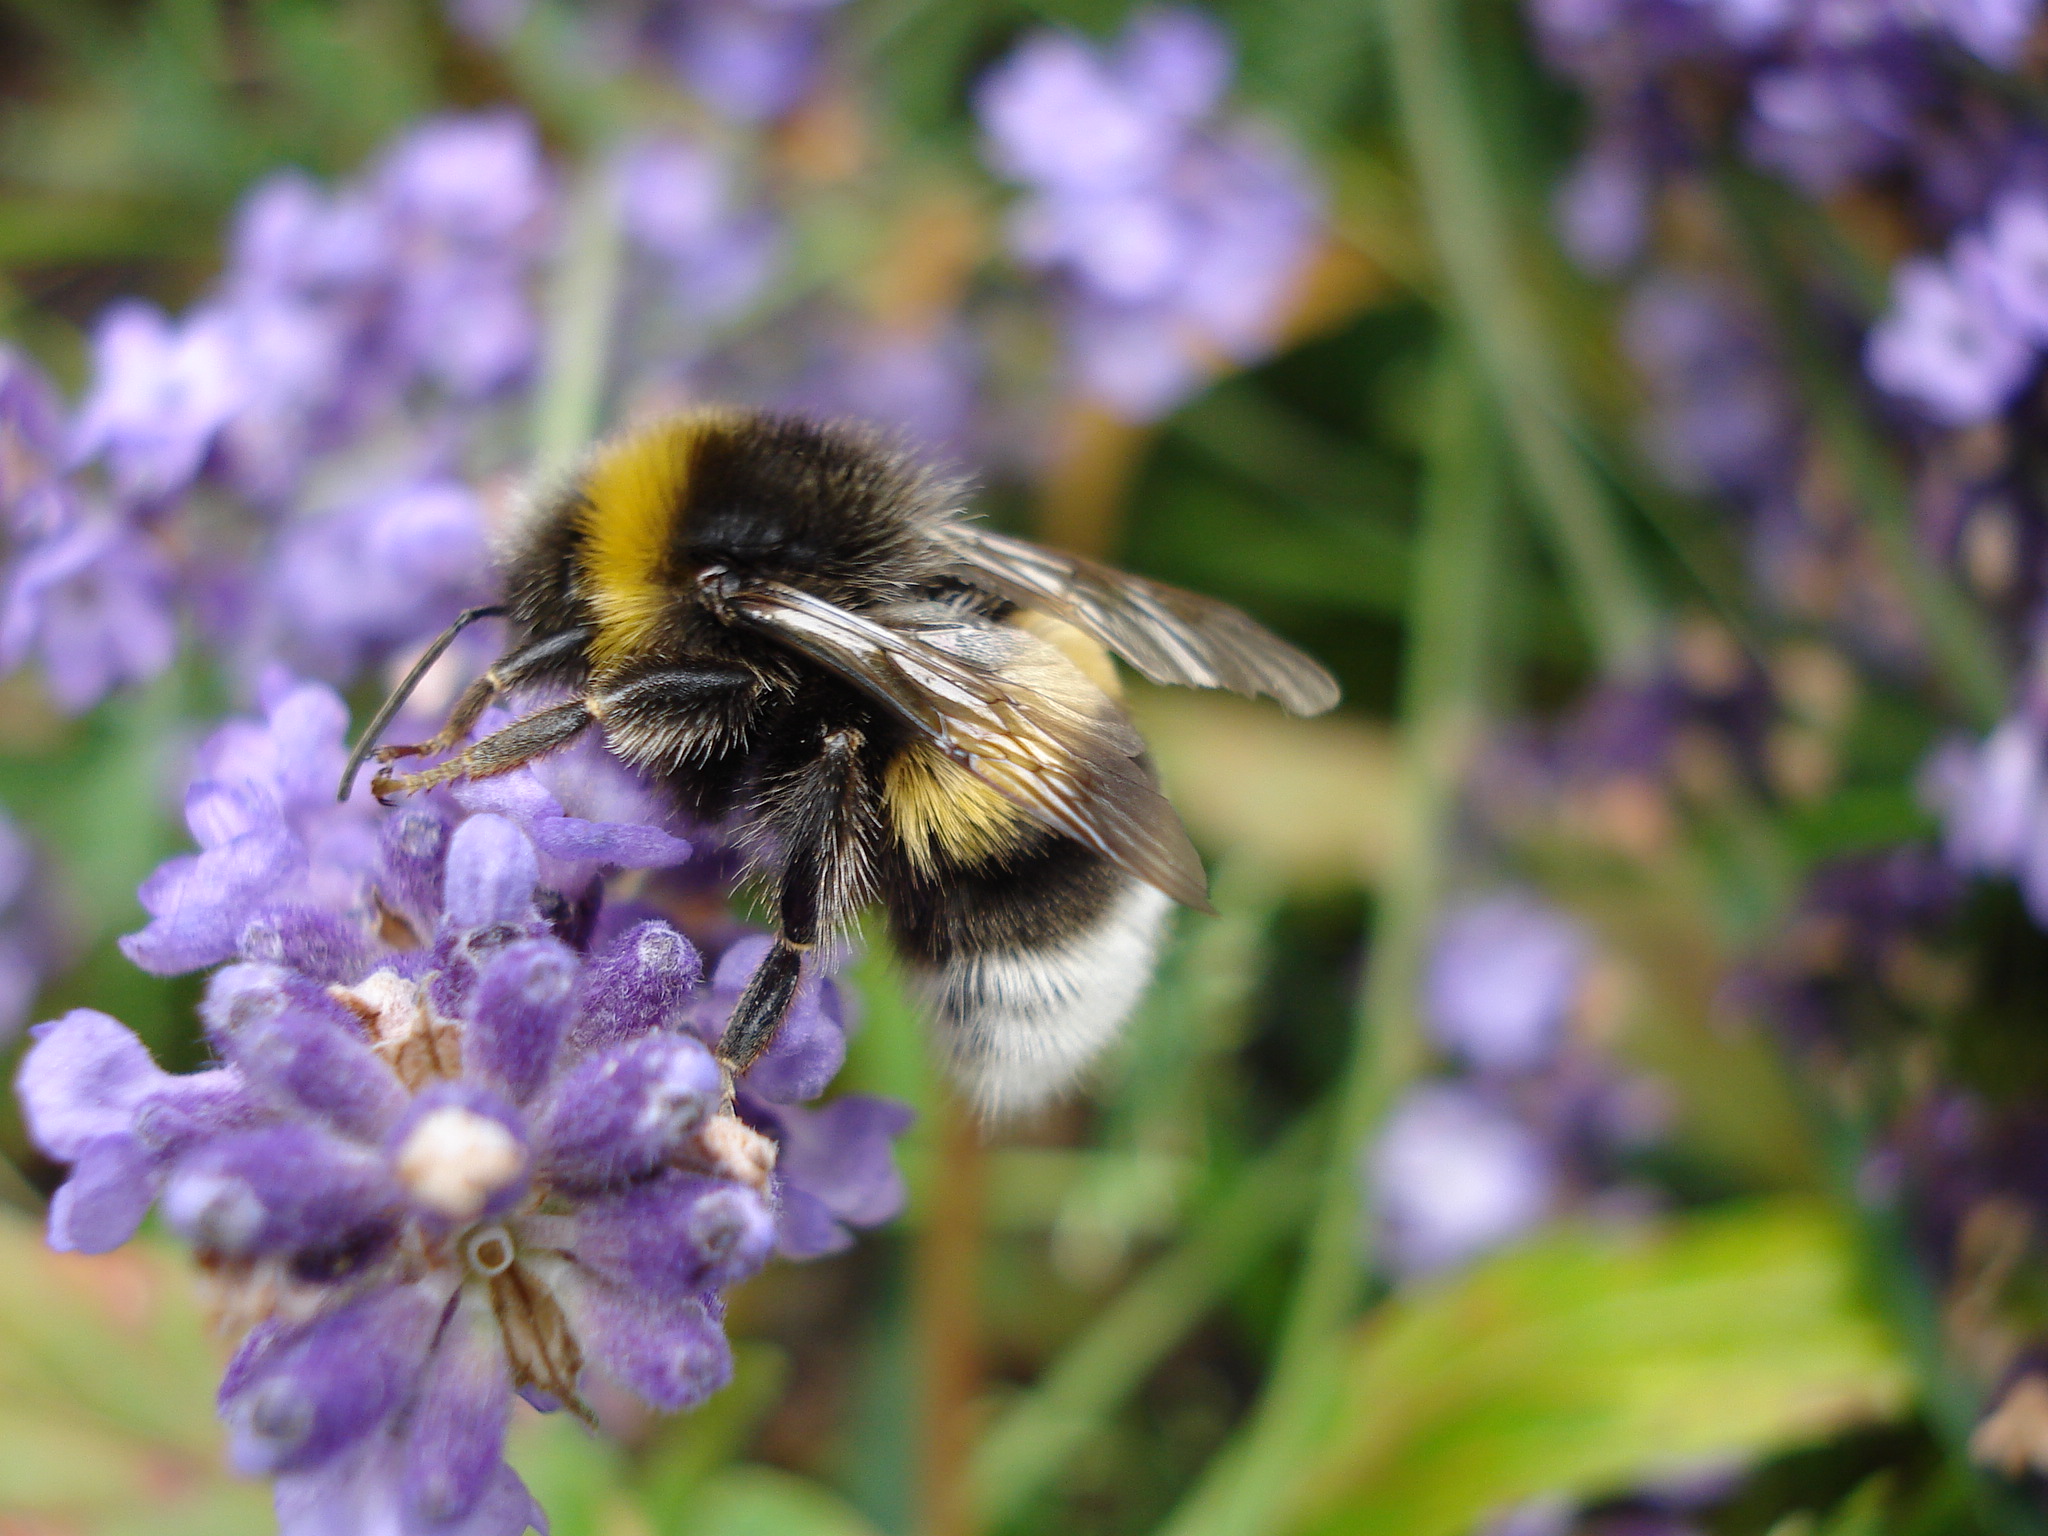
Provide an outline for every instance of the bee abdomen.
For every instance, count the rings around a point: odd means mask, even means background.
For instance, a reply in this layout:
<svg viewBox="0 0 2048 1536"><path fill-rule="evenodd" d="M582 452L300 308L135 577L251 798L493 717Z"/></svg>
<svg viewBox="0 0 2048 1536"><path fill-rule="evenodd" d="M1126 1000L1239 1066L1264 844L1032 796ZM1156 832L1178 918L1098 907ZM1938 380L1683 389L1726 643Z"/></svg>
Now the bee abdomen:
<svg viewBox="0 0 2048 1536"><path fill-rule="evenodd" d="M1003 1115L1029 1110L1066 1089L1118 1031L1151 979L1170 899L1147 884L1119 875L1117 890L1090 919L1060 934L1039 933L1010 944L995 940L932 964L911 960L911 980L939 1029L956 1080L984 1114Z"/></svg>

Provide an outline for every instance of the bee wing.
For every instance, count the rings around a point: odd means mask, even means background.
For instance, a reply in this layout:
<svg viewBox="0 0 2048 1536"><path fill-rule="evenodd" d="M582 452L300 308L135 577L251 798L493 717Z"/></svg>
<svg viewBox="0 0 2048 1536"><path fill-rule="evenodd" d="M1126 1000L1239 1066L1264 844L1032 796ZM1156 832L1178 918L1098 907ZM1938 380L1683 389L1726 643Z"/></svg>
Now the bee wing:
<svg viewBox="0 0 2048 1536"><path fill-rule="evenodd" d="M934 535L960 563L963 579L1026 607L1039 610L1080 628L1155 682L1270 695L1295 715L1314 715L1330 709L1339 699L1338 683L1323 667L1228 604L968 524L955 522L936 529Z"/></svg>
<svg viewBox="0 0 2048 1536"><path fill-rule="evenodd" d="M902 626L885 624L783 584L763 583L730 597L731 608L745 621L768 631L875 698L1010 802L1045 825L1091 848L1127 872L1189 906L1208 912L1206 877L1176 813L1137 760L1144 743L1117 712L1093 716ZM1019 633L1018 644L1051 649Z"/></svg>

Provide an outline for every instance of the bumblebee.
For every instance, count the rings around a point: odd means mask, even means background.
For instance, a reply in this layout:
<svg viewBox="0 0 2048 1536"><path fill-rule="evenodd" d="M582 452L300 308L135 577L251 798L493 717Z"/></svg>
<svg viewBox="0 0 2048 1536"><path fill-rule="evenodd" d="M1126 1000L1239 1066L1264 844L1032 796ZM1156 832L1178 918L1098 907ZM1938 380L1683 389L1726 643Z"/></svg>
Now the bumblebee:
<svg viewBox="0 0 2048 1536"><path fill-rule="evenodd" d="M458 700L442 730L426 743L375 747L378 763L454 753L415 773L378 772L371 786L379 798L515 769L596 727L613 753L663 782L688 818L737 828L774 897L776 941L738 1000L719 1052L732 1073L743 1072L771 1042L795 994L804 958L873 902L945 1043L956 1078L986 1114L1027 1109L1067 1086L1119 1027L1149 979L1170 902L1208 910L1205 874L1122 706L1112 651L1154 681L1270 695L1297 714L1329 709L1339 694L1328 672L1226 605L1008 537L962 518L960 489L863 427L710 408L670 417L599 445L559 489L539 499L503 560L502 602L464 613L427 653L365 731L342 782L341 797L412 686L466 624L493 615L510 620L510 647ZM488 705L503 693L543 689L569 695L456 752Z"/></svg>

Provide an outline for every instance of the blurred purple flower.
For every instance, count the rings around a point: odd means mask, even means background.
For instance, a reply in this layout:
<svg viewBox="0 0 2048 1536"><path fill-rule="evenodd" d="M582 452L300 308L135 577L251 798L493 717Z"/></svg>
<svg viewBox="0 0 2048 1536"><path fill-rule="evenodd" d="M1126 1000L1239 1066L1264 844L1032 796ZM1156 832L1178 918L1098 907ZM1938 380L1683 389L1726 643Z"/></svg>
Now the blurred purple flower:
<svg viewBox="0 0 2048 1536"><path fill-rule="evenodd" d="M246 399L227 429L224 444L236 486L259 499L275 499L293 490L307 456L380 404L399 377L375 352L396 260L389 228L371 198L354 187L330 194L299 172L283 172L268 178L245 197L239 210L219 302L230 326L247 389Z"/></svg>
<svg viewBox="0 0 2048 1536"><path fill-rule="evenodd" d="M669 58L677 74L714 110L741 123L763 122L781 116L800 104L818 78L824 55L824 37L818 16L841 0L683 0L665 7Z"/></svg>
<svg viewBox="0 0 2048 1536"><path fill-rule="evenodd" d="M468 487L453 479L433 477L388 489L286 529L280 539L268 588L294 656L314 674L340 681L357 675L369 663L398 645L437 633L461 608L488 600L490 566L481 500Z"/></svg>
<svg viewBox="0 0 2048 1536"><path fill-rule="evenodd" d="M65 431L63 403L46 375L29 357L10 346L0 342L0 517L19 532L26 522L19 505L30 492L46 484L63 454Z"/></svg>
<svg viewBox="0 0 2048 1536"><path fill-rule="evenodd" d="M2029 189L2009 193L1997 202L1990 214L1982 248L1982 271L1994 299L2005 316L2037 343L2048 342L2048 197Z"/></svg>
<svg viewBox="0 0 2048 1536"><path fill-rule="evenodd" d="M1779 170L1813 195L1828 195L1852 177L1878 171L1898 155L1912 128L1903 83L1875 57L1849 56L1766 70L1756 77L1751 88L1751 113L1745 147L1759 164Z"/></svg>
<svg viewBox="0 0 2048 1536"><path fill-rule="evenodd" d="M1425 1275L1464 1263L1529 1231L1549 1213L1557 1179L1551 1153L1540 1138L1501 1104L1471 1088L1434 1082L1414 1089L1390 1114L1364 1162L1389 1269L1403 1276Z"/></svg>
<svg viewBox="0 0 2048 1536"><path fill-rule="evenodd" d="M1866 360L1872 378L1881 386L1914 401L1939 423L1960 427L1997 415L2031 373L2036 353L1995 301L1989 256L1980 242L1963 242L1946 265L1921 256L1902 263L1894 274L1891 309L1869 334Z"/></svg>
<svg viewBox="0 0 2048 1536"><path fill-rule="evenodd" d="M515 111L494 111L467 116L442 116L415 127L387 153L370 183L398 251L394 326L399 345L429 376L458 395L482 395L511 382L532 362L539 325L528 289L531 268L550 238L554 189L533 124Z"/></svg>
<svg viewBox="0 0 2048 1536"><path fill-rule="evenodd" d="M1010 220L1011 248L1062 289L1070 360L1082 391L1135 418L1156 417L1184 397L1219 360L1249 361L1271 345L1289 294L1314 247L1319 221L1318 200L1302 167L1286 148L1247 127L1215 118L1229 74L1228 44L1211 23L1192 11L1154 10L1141 13L1107 54L1068 34L1036 33L983 79L975 94L991 164L1031 189Z"/></svg>
<svg viewBox="0 0 2048 1536"><path fill-rule="evenodd" d="M767 208L742 204L731 165L705 142L672 136L637 139L621 149L617 167L622 225L629 239L666 270L670 286L689 317L696 322L716 321L746 308L772 276L781 251L782 233Z"/></svg>
<svg viewBox="0 0 2048 1536"><path fill-rule="evenodd" d="M785 408L821 417L862 419L903 434L924 449L964 461L975 457L976 409L982 359L974 334L962 323L936 329L898 330L866 322L813 321L808 327L812 355L806 367L777 398Z"/></svg>
<svg viewBox="0 0 2048 1536"><path fill-rule="evenodd" d="M1568 915L1522 892L1480 899L1452 909L1441 924L1431 950L1424 983L1424 1016L1436 1041L1482 1073L1523 1073L1537 1070L1553 1059L1562 1045L1568 1015L1583 982L1592 946L1583 928Z"/></svg>
<svg viewBox="0 0 2048 1536"><path fill-rule="evenodd" d="M2048 929L2048 758L2044 758L2044 726L2035 710L2021 709L2003 721L1976 745L1954 740L1937 749L1923 768L1920 787L1923 800L1944 822L1944 853L1953 868L1967 874L2009 877L2017 881L2030 914L2038 925Z"/></svg>
<svg viewBox="0 0 2048 1536"><path fill-rule="evenodd" d="M150 680L171 663L177 647L177 623L171 610L172 576L149 536L109 514L86 514L24 548L9 571L0 626L0 668L13 669L37 655L52 699L64 711L77 714L93 706L117 685Z"/></svg>
<svg viewBox="0 0 2048 1536"><path fill-rule="evenodd" d="M104 456L114 488L125 497L148 501L180 493L199 471L216 438L245 398L229 328L220 312L202 307L175 325L149 304L127 300L108 311L94 332L92 384L73 429L72 456L79 463Z"/></svg>
<svg viewBox="0 0 2048 1536"><path fill-rule="evenodd" d="M1920 0L1926 11L1961 43L1987 63L2002 69L2015 68L2021 61L2023 46L2039 21L2041 0Z"/></svg>
<svg viewBox="0 0 2048 1536"><path fill-rule="evenodd" d="M1026 184L1075 192L1115 192L1157 180L1169 171L1189 129L1218 106L1232 70L1228 44L1212 22L1192 11L1153 9L1135 16L1119 46L1106 56L1072 33L1038 32L1025 39L978 87L974 104L989 138L988 156L998 171Z"/></svg>
<svg viewBox="0 0 2048 1536"><path fill-rule="evenodd" d="M1797 421L1797 408L1755 322L1731 296L1706 279L1656 271L1633 288L1623 314L1622 337L1627 353L1651 386L1644 430L1650 455L1675 484L1691 489L1760 490L1781 476Z"/></svg>
<svg viewBox="0 0 2048 1536"><path fill-rule="evenodd" d="M1647 238L1652 181L1638 146L1617 132L1594 142L1555 193L1554 214L1563 247L1583 269L1598 276L1613 276L1632 264L1641 252Z"/></svg>

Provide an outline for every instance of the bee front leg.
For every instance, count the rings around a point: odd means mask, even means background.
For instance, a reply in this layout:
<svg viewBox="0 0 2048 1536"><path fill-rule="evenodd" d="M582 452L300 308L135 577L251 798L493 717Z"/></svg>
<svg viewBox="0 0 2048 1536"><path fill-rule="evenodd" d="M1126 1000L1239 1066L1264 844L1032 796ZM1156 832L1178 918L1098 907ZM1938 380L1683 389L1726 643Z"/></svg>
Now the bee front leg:
<svg viewBox="0 0 2048 1536"><path fill-rule="evenodd" d="M373 754L377 762L386 764L405 757L438 755L451 750L468 735L485 710L506 690L515 689L556 666L588 642L589 630L579 627L544 637L505 654L481 677L470 684L460 696L440 730L429 741L413 744L380 745Z"/></svg>
<svg viewBox="0 0 2048 1536"><path fill-rule="evenodd" d="M722 1036L718 1053L729 1073L742 1074L769 1048L790 1008L800 980L803 956L853 914L866 890L869 847L875 822L875 793L859 761L864 740L858 731L843 729L827 733L813 762L779 782L765 816L786 852L778 889L778 930L773 947L749 979Z"/></svg>
<svg viewBox="0 0 2048 1536"><path fill-rule="evenodd" d="M568 743L591 723L593 716L585 700L579 698L535 712L490 735L458 755L419 773L396 775L381 772L372 779L371 792L385 804L393 794L411 794L452 780L483 778L513 770Z"/></svg>

